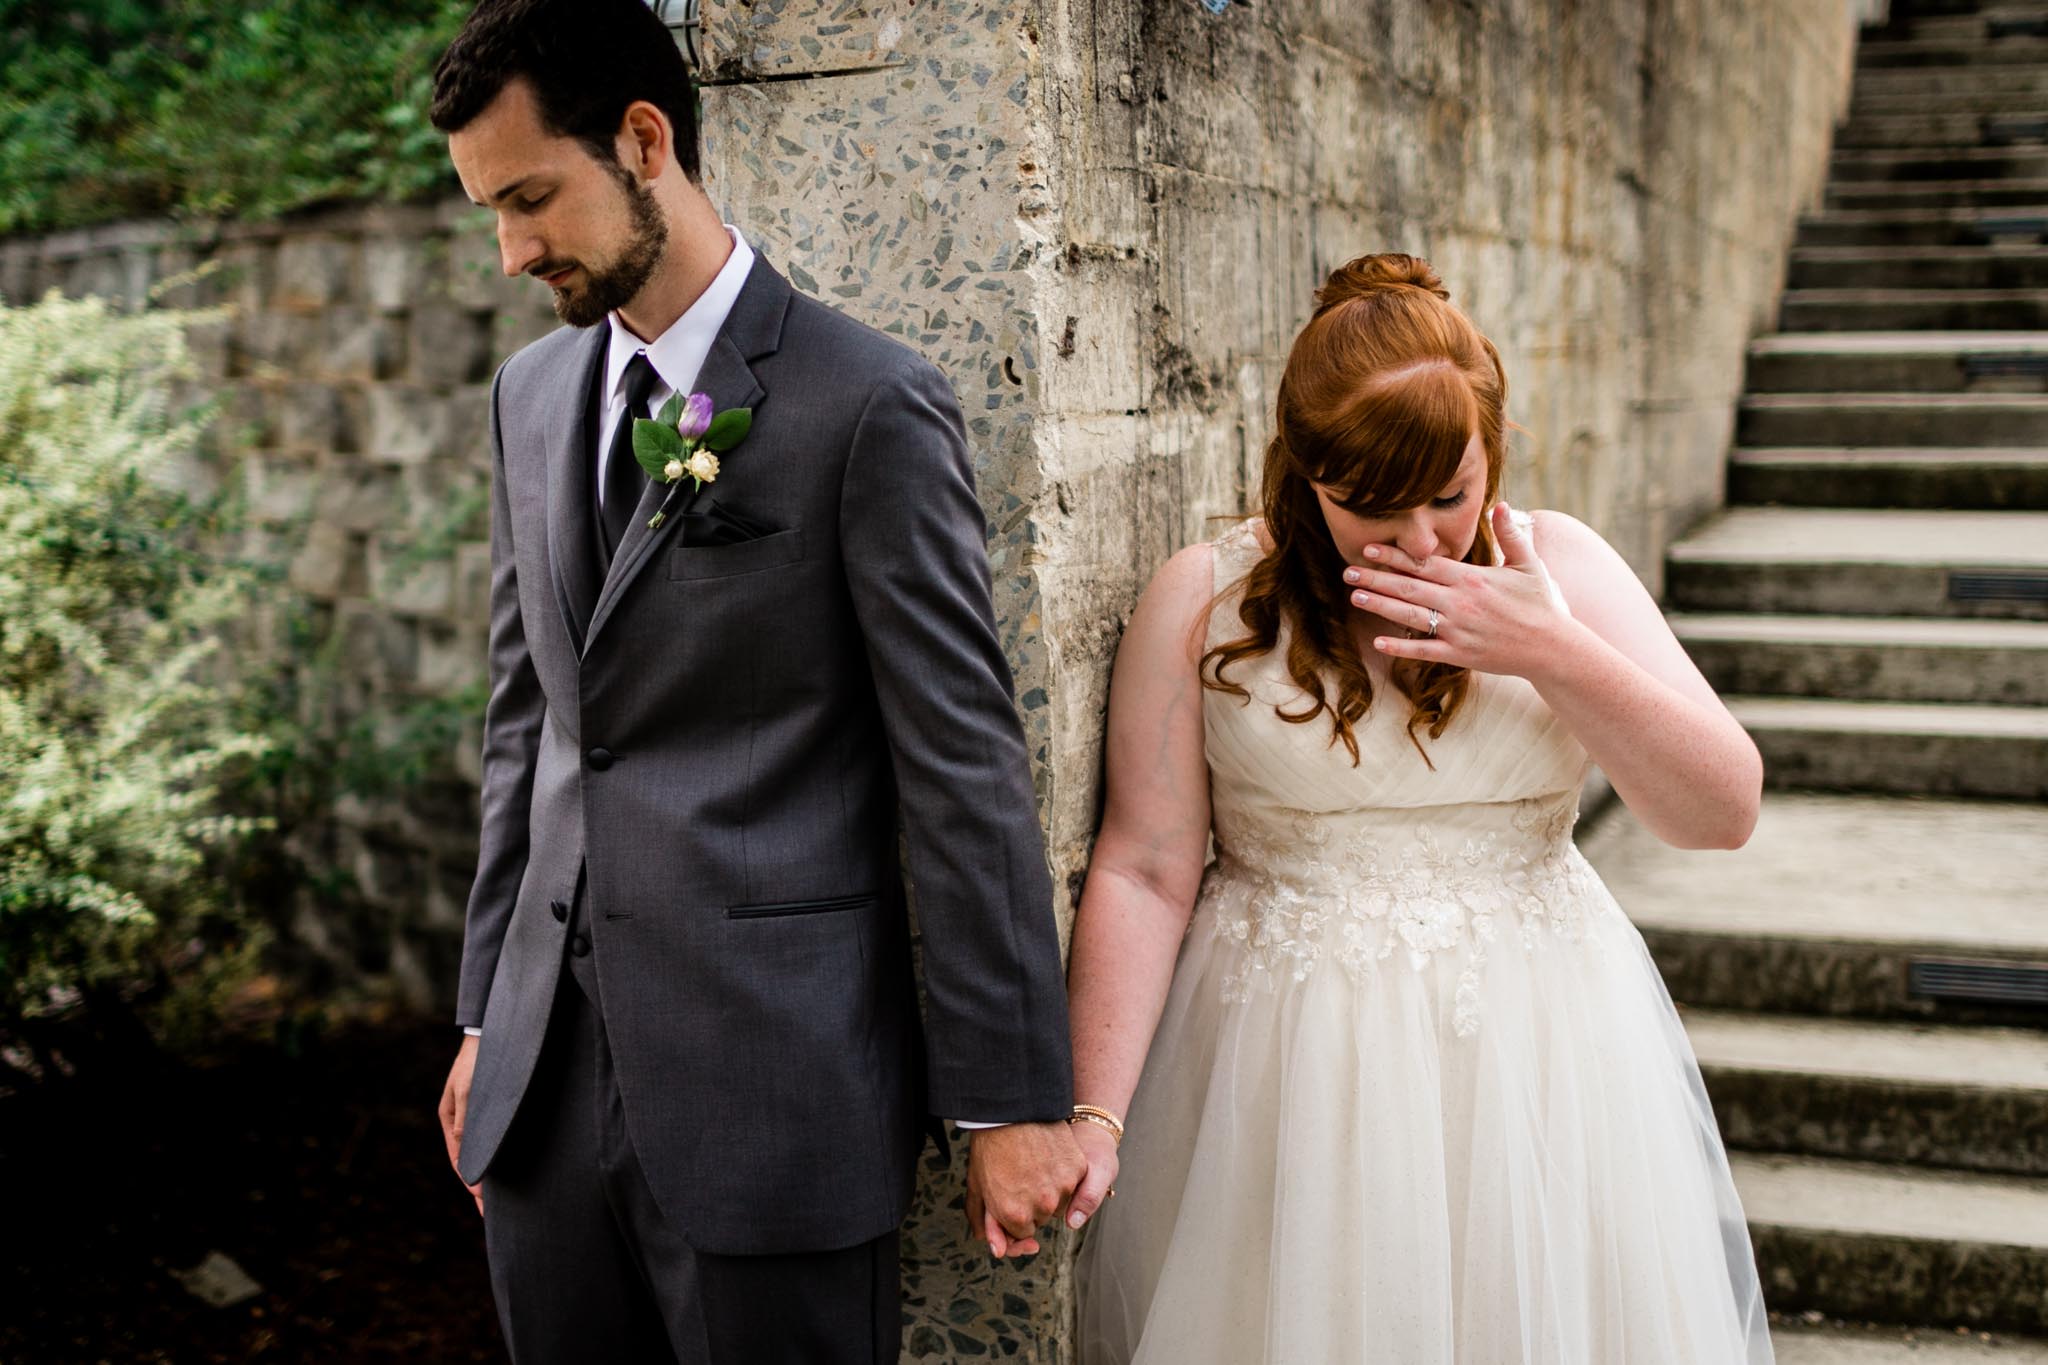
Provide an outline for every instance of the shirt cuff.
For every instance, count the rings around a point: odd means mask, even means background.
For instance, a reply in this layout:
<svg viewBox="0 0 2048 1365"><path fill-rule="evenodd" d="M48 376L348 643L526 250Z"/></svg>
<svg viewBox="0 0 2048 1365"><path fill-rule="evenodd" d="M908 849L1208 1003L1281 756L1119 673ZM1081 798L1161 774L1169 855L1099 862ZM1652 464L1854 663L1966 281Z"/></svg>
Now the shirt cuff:
<svg viewBox="0 0 2048 1365"><path fill-rule="evenodd" d="M959 1120L954 1120L955 1126L960 1129L969 1131L990 1129L1011 1126L1007 1123L994 1123Z"/></svg>
<svg viewBox="0 0 2048 1365"><path fill-rule="evenodd" d="M463 1026L463 1032L468 1036L480 1036L482 1031L480 1026Z"/></svg>

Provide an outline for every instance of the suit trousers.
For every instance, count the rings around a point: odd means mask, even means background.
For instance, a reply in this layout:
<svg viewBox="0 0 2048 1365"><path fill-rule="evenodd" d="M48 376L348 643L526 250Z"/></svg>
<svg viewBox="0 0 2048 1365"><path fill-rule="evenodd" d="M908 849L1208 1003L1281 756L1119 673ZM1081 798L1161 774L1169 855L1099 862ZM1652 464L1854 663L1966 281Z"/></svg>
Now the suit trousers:
<svg viewBox="0 0 2048 1365"><path fill-rule="evenodd" d="M780 1255L728 1256L696 1251L655 1204L629 1137L601 1013L593 1001L595 975L586 956L563 971L537 1068L502 1146L483 1179L485 1239L499 1317L514 1365L891 1365L898 1359L901 1321L897 1232L846 1249Z"/></svg>

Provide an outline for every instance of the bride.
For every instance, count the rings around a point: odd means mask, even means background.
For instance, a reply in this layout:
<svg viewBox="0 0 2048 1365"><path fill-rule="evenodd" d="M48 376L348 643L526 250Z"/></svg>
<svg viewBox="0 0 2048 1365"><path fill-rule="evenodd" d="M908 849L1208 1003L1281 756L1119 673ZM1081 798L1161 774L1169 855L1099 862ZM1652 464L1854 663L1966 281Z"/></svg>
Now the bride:
<svg viewBox="0 0 2048 1365"><path fill-rule="evenodd" d="M1596 761L1639 820L1679 847L1739 847L1758 816L1759 753L1679 647L1639 580L1595 531L1559 512L1524 517L1500 503L1507 385L1498 357L1421 259L1388 253L1354 260L1330 275L1286 365L1257 518L1169 560L1136 608L1114 668L1105 815L1075 927L1070 976L1080 1139L1092 1163L1069 1222L1090 1225L1077 1266L1081 1361L1232 1365L1712 1365L1771 1361L1767 1324L1741 1211L1693 1055L1641 938L1570 840L1579 786Z"/></svg>

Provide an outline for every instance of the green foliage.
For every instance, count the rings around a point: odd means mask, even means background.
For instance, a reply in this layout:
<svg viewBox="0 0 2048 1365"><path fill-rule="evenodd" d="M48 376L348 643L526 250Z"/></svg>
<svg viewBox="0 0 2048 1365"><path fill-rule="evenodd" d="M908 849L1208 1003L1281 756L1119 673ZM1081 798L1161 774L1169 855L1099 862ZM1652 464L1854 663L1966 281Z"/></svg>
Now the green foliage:
<svg viewBox="0 0 2048 1365"><path fill-rule="evenodd" d="M442 137L425 121L433 64L469 9L466 0L100 0L82 7L49 0L0 0L0 233L30 231L154 213L262 217L327 200L360 197L404 199L452 183Z"/></svg>
<svg viewBox="0 0 2048 1365"><path fill-rule="evenodd" d="M118 315L100 301L51 298L30 308L0 308L0 1029L100 999L189 1012L193 996L214 992L253 961L262 937L206 867L259 823L222 813L221 782L264 751L264 742L237 727L219 649L222 628L245 611L251 581L245 569L205 552L228 529L222 505L181 490L204 474L197 456L205 413L178 411L191 314Z"/></svg>

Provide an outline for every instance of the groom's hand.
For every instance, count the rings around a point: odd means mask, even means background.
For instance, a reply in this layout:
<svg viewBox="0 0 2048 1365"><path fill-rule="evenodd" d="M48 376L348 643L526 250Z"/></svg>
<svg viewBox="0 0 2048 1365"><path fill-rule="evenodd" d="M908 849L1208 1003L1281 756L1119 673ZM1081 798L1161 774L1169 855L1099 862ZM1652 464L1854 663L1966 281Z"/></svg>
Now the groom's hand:
<svg viewBox="0 0 2048 1365"><path fill-rule="evenodd" d="M1066 1121L1040 1123L1017 1123L970 1133L966 1201L969 1238L986 1241L996 1256L1035 1254L1041 1249L1035 1234L1062 1206L1086 1174L1088 1164Z"/></svg>
<svg viewBox="0 0 2048 1365"><path fill-rule="evenodd" d="M446 1080L438 1111L448 1158L459 1174L459 1154L479 1038L472 1034L465 1036ZM475 1200L479 1215L484 1211L480 1185L465 1185Z"/></svg>

